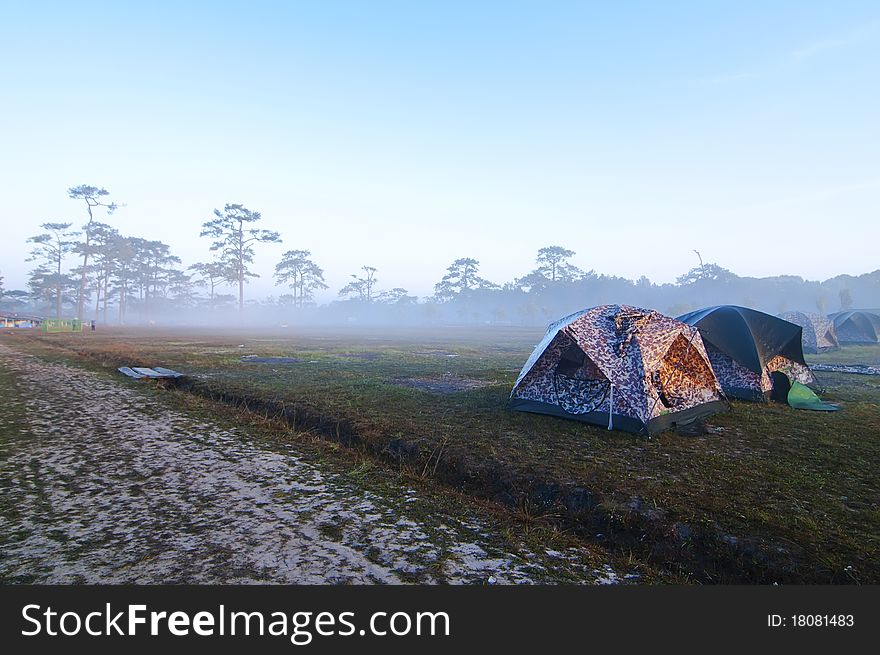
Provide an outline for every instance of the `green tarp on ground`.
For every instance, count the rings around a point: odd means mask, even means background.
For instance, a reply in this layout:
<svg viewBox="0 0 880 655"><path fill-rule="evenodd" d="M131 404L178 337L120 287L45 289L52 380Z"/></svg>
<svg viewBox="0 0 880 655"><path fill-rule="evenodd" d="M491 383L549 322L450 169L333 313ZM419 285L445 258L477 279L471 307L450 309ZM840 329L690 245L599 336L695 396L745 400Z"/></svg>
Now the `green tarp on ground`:
<svg viewBox="0 0 880 655"><path fill-rule="evenodd" d="M841 408L837 405L824 402L810 389L806 386L796 381L791 384L787 399L790 406L796 409L812 410L817 411L836 411Z"/></svg>

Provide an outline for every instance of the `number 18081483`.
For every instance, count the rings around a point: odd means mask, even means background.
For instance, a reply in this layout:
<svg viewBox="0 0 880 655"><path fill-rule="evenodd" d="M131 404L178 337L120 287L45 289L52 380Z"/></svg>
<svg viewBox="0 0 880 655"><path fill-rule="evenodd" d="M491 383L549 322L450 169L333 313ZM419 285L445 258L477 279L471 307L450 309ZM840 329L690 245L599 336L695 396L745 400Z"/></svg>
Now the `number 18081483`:
<svg viewBox="0 0 880 655"><path fill-rule="evenodd" d="M850 614L834 614L830 615L816 614L797 614L791 616L792 626L797 627L825 627L829 626L838 627L850 627L854 625L854 616Z"/></svg>
<svg viewBox="0 0 880 655"><path fill-rule="evenodd" d="M767 619L769 627L850 627L854 626L854 615L850 614L795 614L788 616L784 616L777 614L770 614Z"/></svg>

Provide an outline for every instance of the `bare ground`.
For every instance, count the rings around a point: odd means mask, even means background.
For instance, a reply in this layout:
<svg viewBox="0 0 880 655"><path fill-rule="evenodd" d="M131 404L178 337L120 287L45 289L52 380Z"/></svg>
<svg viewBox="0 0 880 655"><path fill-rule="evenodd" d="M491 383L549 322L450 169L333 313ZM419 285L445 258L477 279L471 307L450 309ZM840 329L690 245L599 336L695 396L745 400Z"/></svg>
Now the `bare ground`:
<svg viewBox="0 0 880 655"><path fill-rule="evenodd" d="M396 583L400 582L509 583L557 581L561 576L585 582L613 582L623 578L606 565L595 569L577 548L537 554L507 541L504 548L480 513L453 516L436 509L405 484L376 493L350 477L305 460L291 444L268 444L243 427L173 409L156 394L76 367L51 363L0 344L0 510L0 581L50 583Z"/></svg>

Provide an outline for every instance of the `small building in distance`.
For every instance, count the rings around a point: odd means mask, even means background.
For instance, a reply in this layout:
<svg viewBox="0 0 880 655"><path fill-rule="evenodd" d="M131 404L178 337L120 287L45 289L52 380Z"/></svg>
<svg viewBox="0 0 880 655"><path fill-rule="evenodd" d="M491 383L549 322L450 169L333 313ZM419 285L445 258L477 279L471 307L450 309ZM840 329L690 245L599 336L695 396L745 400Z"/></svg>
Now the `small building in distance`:
<svg viewBox="0 0 880 655"><path fill-rule="evenodd" d="M41 328L44 320L43 317L30 314L13 312L6 312L0 311L0 328Z"/></svg>

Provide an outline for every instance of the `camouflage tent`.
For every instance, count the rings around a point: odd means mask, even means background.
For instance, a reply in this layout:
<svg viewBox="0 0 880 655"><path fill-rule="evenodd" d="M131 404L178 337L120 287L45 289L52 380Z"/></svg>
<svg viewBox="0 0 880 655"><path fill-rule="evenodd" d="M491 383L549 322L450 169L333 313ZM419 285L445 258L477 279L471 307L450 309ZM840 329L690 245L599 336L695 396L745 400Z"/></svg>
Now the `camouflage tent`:
<svg viewBox="0 0 880 655"><path fill-rule="evenodd" d="M677 317L682 321L699 329L714 371L725 393L731 397L752 400L769 400L773 396L774 378L784 384L786 394L790 381L796 381L805 384L814 384L815 378L804 360L802 344L802 328L798 325L756 310L732 305L721 305L702 309ZM784 375L788 382L780 377Z"/></svg>
<svg viewBox="0 0 880 655"><path fill-rule="evenodd" d="M814 354L833 349L839 346L833 322L824 316L817 314L808 314L801 312L794 311L781 314L778 317L802 327L802 345L804 353Z"/></svg>
<svg viewBox="0 0 880 655"><path fill-rule="evenodd" d="M877 343L880 339L880 316L866 311L846 311L830 315L829 318L833 321L840 343L862 344Z"/></svg>
<svg viewBox="0 0 880 655"><path fill-rule="evenodd" d="M696 329L656 312L623 305L605 305L577 312L552 324L523 367L510 396L511 409L555 415L633 432L652 434L675 425L683 425L703 416L727 409L728 403L712 370L701 337Z"/></svg>

